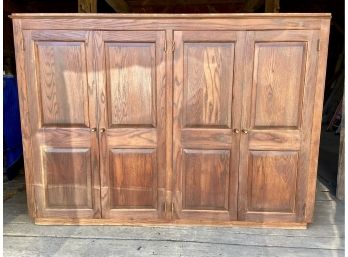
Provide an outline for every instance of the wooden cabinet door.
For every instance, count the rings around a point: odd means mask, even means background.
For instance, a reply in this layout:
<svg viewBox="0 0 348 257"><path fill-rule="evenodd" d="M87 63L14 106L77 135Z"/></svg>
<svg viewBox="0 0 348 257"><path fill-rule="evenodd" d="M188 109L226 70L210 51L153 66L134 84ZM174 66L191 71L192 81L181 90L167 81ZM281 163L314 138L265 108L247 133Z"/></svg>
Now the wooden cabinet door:
<svg viewBox="0 0 348 257"><path fill-rule="evenodd" d="M173 131L173 204L173 218L183 220L228 221L237 219L237 194L238 174L239 142L240 134L232 131L240 127L241 73L243 66L242 55L244 32L222 31L174 31L175 46L174 59Z"/></svg>
<svg viewBox="0 0 348 257"><path fill-rule="evenodd" d="M318 51L318 32L310 30L296 30L278 31L247 31L245 57L246 61L245 74L243 81L243 100L241 128L246 132L241 134L241 149L240 158L238 216L239 220L265 221L304 222L310 151L310 139L312 125L314 98L316 91L316 75Z"/></svg>
<svg viewBox="0 0 348 257"><path fill-rule="evenodd" d="M25 56L25 71L28 102L31 114L24 113L20 115L29 115L32 146L32 149L24 149L32 152L32 171L36 210L36 217L41 218L51 217L62 218L96 218L101 216L100 207L100 193L98 160L98 143L96 133L90 130L96 126L96 88L90 75L92 47L90 33L83 31L44 30L33 31L23 31L24 39L23 48Z"/></svg>
<svg viewBox="0 0 348 257"><path fill-rule="evenodd" d="M164 215L165 185L165 57L164 52L165 32L157 31L104 31L99 33L98 47L99 51L97 62L100 68L99 103L100 111L99 132L99 139L101 151L101 185L102 217L116 219L120 221L145 221L162 219Z"/></svg>

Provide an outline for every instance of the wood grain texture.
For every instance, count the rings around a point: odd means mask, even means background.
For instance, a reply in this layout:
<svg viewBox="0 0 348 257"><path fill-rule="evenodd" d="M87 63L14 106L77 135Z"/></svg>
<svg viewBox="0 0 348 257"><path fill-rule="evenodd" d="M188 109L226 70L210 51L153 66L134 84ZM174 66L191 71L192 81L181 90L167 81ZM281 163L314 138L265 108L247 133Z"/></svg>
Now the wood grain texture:
<svg viewBox="0 0 348 257"><path fill-rule="evenodd" d="M255 42L254 69L254 100L252 100L254 104L252 111L253 127L257 128L268 127L288 127L297 128L299 124L299 116L301 108L301 97L303 89L303 73L305 61L305 42L263 42L261 43Z"/></svg>
<svg viewBox="0 0 348 257"><path fill-rule="evenodd" d="M153 209L157 207L157 180L156 157L156 153L155 149L112 149L110 152L110 187L111 195L110 200L112 209L123 208L148 208Z"/></svg>
<svg viewBox="0 0 348 257"><path fill-rule="evenodd" d="M92 200L91 183L92 179L91 172L91 154L89 149L83 149L76 148L72 149L64 148L47 148L42 151L43 159L43 169L45 173L46 207L54 209L60 208L61 209L73 209L92 208Z"/></svg>
<svg viewBox="0 0 348 257"><path fill-rule="evenodd" d="M89 127L88 114L86 58L84 42L46 41L38 41L35 43L36 49L36 63L40 92L42 109L41 120L42 126L76 126Z"/></svg>
<svg viewBox="0 0 348 257"><path fill-rule="evenodd" d="M89 79L88 70L90 60L89 34L85 32L75 32L70 34L66 31L48 31L43 31L41 38L39 32L25 31L24 36L24 45L26 60L25 65L28 78L28 84L31 88L27 95L32 102L30 116L31 135L33 142L32 148L33 158L33 184L35 195L37 217L93 218L100 218L100 192L98 160L98 144L96 135L91 132L89 127L96 127L96 112L97 106L95 105L96 89L93 84L88 84ZM40 56L38 46L43 41L49 46ZM88 157L81 153L82 149L88 149ZM46 71L40 74L41 65L45 66ZM47 154L43 152L47 147L53 150ZM73 62L72 58L79 52L78 59ZM45 125L44 118L51 120ZM64 73L70 74L64 79ZM75 176L79 177L83 180L78 180ZM62 60L62 56L67 58ZM67 53L71 54L68 58Z"/></svg>
<svg viewBox="0 0 348 257"><path fill-rule="evenodd" d="M306 189L308 181L309 149L309 142L312 125L312 119L314 99L317 52L316 46L318 42L317 31L308 30L304 31L299 30L295 31L290 30L286 31L263 31L247 32L245 52L245 58L254 60L254 63L245 63L242 122L240 126L250 132L241 136L241 146L239 166L239 186L238 219L265 221L279 220L304 222L305 216ZM256 150L261 152L267 150L270 155L274 153L276 159L279 153L285 154L290 151L298 151L298 157L289 161L289 170L292 162L296 162L297 177L289 179L289 186L282 189L273 186L269 187L274 189L273 194L287 195L292 194L295 198L293 212L285 213L279 210L259 212L249 211L248 206L251 200L248 194L254 187L249 183L253 178L253 173L249 173L252 161L249 157ZM256 75L255 68L260 61L259 44L275 47L292 46L296 53L291 53L292 57L278 56L276 69L272 63L265 64L264 70L260 76ZM299 69L296 76L289 72L288 67ZM268 56L261 57L268 61L272 59L273 49ZM272 161L269 166L265 162L264 166L271 170L275 167ZM283 106L284 102L294 97L297 101L292 101ZM257 98L260 93L259 87L263 87L259 102ZM292 90L286 86L289 82L293 83ZM281 55L285 54L289 50L283 50ZM291 75L291 79L281 80ZM272 85L280 85L277 90ZM278 70L278 75L272 73ZM283 115L277 115L284 110ZM295 186L293 186L293 179L295 179ZM293 188L292 192L289 188ZM261 204L261 200L257 199Z"/></svg>
<svg viewBox="0 0 348 257"><path fill-rule="evenodd" d="M32 133L30 123L29 103L30 99L27 91L28 84L26 78L26 62L23 45L24 45L24 40L22 30L22 24L21 20L14 20L13 22L14 44L15 48L16 68L18 87L19 103L20 109L21 127L23 150L23 154L25 174L27 201L28 213L30 218L33 219L36 217L36 206L34 194L34 189L33 185L34 181L33 164L32 141L31 137Z"/></svg>
<svg viewBox="0 0 348 257"><path fill-rule="evenodd" d="M321 19L330 19L330 14L308 14L302 14L174 14L118 14L100 14L96 15L70 14L17 14L12 16L12 18L18 18L22 17L27 20L23 25L25 29L38 29L42 28L43 24L48 28L57 29L65 28L78 30L84 26L93 30L124 30L124 28L132 30L140 30L145 27L153 30L158 27L157 23L160 19L162 29L170 29L181 30L185 29L192 30L248 30L281 29L320 29L321 23ZM70 21L74 19L73 23Z"/></svg>
<svg viewBox="0 0 348 257"><path fill-rule="evenodd" d="M184 149L184 170L185 172L183 180L183 209L214 210L228 210L228 193L229 191L228 186L230 152L227 150L204 150Z"/></svg>
<svg viewBox="0 0 348 257"><path fill-rule="evenodd" d="M165 148L166 118L165 111L166 98L165 79L165 66L163 46L165 33L161 31L104 31L96 34L99 50L98 54L99 94L98 100L99 108L99 129L105 128L105 132L99 134L99 140L101 148L101 195L103 218L112 218L124 220L145 219L159 220L164 218L166 155Z"/></svg>
<svg viewBox="0 0 348 257"><path fill-rule="evenodd" d="M321 28L318 36L320 40L321 49L320 50L317 59L317 69L314 80L316 80L315 87L316 87L314 100L313 113L312 117L313 121L312 128L310 134L310 147L308 150L309 157L308 176L308 180L306 196L305 217L305 221L311 223L313 217L315 197L315 190L316 186L315 179L317 175L317 171L319 148L321 126L322 114L324 92L328 49L329 41L330 25L330 21L322 20L321 23Z"/></svg>
<svg viewBox="0 0 348 257"><path fill-rule="evenodd" d="M156 127L156 95L154 94L155 88L155 47L154 43L114 42L107 42L105 43L108 99L108 105L109 123L111 127L116 126L145 126Z"/></svg>
<svg viewBox="0 0 348 257"><path fill-rule="evenodd" d="M301 134L299 130L251 130L249 136L249 148L253 150L277 150L292 149L299 150L301 146Z"/></svg>
<svg viewBox="0 0 348 257"><path fill-rule="evenodd" d="M207 224L232 224L238 219L242 222L254 221L264 223L294 223L303 224L312 220L318 149L330 16L326 14L289 14L155 15L134 15L13 14L24 148L29 211L34 218L45 220L65 219L70 221L103 218L107 223L142 224L168 223L175 224L192 224L197 221Z"/></svg>
<svg viewBox="0 0 348 257"><path fill-rule="evenodd" d="M241 50L243 45L238 42L244 35L230 31L221 32L213 31L207 31L203 33L197 33L189 31L174 31L174 38L175 42L174 65L173 128L173 165L174 179L173 199L174 207L173 218L183 220L204 219L234 220L237 216L237 181L238 171L237 167L238 157L230 157L234 154L238 155L237 151L239 136L233 134L231 127L235 124L238 129L240 120L238 101L233 104L232 99L240 97L241 91L234 90L241 85L234 79L240 79L240 70L235 65L235 54ZM221 157L214 157L214 151L221 152ZM222 177L227 184L219 184ZM219 168L222 162L225 168ZM239 63L242 56L237 56ZM207 212L214 209L218 212ZM236 107L236 117L234 117L234 111ZM233 148L233 154L229 153ZM238 49L235 48L238 43Z"/></svg>
<svg viewBox="0 0 348 257"><path fill-rule="evenodd" d="M295 207L296 185L298 154L297 152L255 151L250 151L249 172L249 191L247 196L249 200L248 205L248 211L275 212L287 212L292 213Z"/></svg>
<svg viewBox="0 0 348 257"><path fill-rule="evenodd" d="M183 112L184 118L184 127L218 127L231 128L231 122L232 88L233 73L230 69L233 67L234 57L234 46L232 43L190 42L185 42L184 45L184 86L184 108Z"/></svg>

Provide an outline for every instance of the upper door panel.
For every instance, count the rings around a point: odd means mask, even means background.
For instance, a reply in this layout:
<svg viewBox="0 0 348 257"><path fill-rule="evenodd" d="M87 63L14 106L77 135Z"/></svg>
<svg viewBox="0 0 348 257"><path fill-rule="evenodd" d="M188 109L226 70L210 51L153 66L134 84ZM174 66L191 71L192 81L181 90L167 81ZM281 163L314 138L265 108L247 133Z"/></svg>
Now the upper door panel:
<svg viewBox="0 0 348 257"><path fill-rule="evenodd" d="M155 54L156 48L156 42L142 42L139 39L139 42L105 42L105 54L106 60L108 107L108 123L110 127L156 127L156 58Z"/></svg>

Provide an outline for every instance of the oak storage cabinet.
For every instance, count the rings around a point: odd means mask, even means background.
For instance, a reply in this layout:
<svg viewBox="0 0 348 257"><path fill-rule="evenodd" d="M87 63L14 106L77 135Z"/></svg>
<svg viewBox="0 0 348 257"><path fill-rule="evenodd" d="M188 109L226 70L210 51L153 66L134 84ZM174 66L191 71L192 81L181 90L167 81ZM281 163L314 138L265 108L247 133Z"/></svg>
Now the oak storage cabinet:
<svg viewBox="0 0 348 257"><path fill-rule="evenodd" d="M318 151L330 20L330 14L212 14L192 15L128 14L118 15L96 14L13 14L13 18L24 149L26 182L29 213L37 224L182 224L245 225L304 226L312 220L314 205Z"/></svg>

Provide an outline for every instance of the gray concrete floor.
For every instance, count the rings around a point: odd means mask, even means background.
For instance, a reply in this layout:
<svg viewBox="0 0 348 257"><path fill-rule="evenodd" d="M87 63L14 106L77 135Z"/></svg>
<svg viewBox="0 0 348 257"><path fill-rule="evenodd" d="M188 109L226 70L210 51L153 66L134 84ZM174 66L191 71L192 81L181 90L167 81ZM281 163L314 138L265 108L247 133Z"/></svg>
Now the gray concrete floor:
<svg viewBox="0 0 348 257"><path fill-rule="evenodd" d="M322 184L318 183L314 223L306 230L263 229L249 228L182 227L161 227L157 228L129 226L38 226L30 222L27 214L23 175L14 180L4 183L4 256L12 257L27 256L33 257L38 256L53 256L57 257L82 256L86 257L91 256L131 256L195 256L199 257L208 256L249 256L278 256L282 257L291 256L330 256L335 257L344 256L344 203L336 200Z"/></svg>

